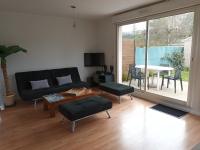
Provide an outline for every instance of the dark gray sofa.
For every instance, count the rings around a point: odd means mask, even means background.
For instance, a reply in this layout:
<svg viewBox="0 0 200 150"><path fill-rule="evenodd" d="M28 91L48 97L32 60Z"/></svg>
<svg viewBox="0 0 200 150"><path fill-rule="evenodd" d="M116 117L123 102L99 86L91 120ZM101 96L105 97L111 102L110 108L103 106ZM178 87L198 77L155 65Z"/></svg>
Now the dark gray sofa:
<svg viewBox="0 0 200 150"><path fill-rule="evenodd" d="M86 82L82 82L80 78L79 72L77 67L74 67L70 68L66 68L47 70L34 71L26 72L20 72L15 74L15 77L17 85L18 92L20 96L23 100L31 100L40 98L45 95L59 92L71 89L71 88L80 87L88 87L88 85ZM48 82L50 87L48 88L39 89L35 90L32 90L31 87L30 81L42 80L44 79L48 79ZM67 76L67 75L71 75L72 81L72 83L67 84L60 86L59 86L57 82L56 77Z"/></svg>

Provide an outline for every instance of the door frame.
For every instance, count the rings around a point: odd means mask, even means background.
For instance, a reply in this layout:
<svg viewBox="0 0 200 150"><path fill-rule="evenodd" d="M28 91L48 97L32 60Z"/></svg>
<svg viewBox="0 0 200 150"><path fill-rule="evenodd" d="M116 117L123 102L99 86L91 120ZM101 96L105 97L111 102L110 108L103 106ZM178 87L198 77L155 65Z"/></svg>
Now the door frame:
<svg viewBox="0 0 200 150"><path fill-rule="evenodd" d="M120 56L122 53L122 42L120 45L119 42L123 40L120 37L121 31L121 27L124 25L133 24L135 23L147 21L147 27L148 25L148 21L153 19L157 19L161 18L166 17L177 15L192 12L194 12L194 14L198 13L199 6L197 5L198 6L194 6L186 8L176 10L149 16L140 18L133 19L125 22L117 23L116 29L117 33L117 40L116 44L117 50L116 54L117 70L117 82L120 83L122 82L122 58L120 58ZM182 106L186 106L186 108L190 106L190 96L191 91L189 87L193 85L189 84L193 82L191 82L192 78L191 77L193 65L192 60L193 62L194 52L195 46L193 40L192 43L191 53L190 66L190 73L188 84L188 95L187 100L186 102L182 101L172 98L150 93L145 89L145 91L136 89L135 95L138 97L144 98L151 101L162 103L173 104L177 104ZM145 73L147 68L146 64L145 63ZM195 33L194 31L192 37L195 37ZM148 45L148 38L146 41L146 45ZM146 57L148 56L145 56L145 59L148 59ZM144 61L147 62L146 60ZM121 69L120 67L121 65Z"/></svg>

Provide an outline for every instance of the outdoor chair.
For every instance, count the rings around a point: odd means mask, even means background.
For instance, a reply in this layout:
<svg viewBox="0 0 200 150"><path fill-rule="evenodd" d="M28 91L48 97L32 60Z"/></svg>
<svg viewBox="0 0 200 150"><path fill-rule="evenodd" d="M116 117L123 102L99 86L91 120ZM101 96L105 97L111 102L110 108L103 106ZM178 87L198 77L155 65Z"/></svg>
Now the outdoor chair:
<svg viewBox="0 0 200 150"><path fill-rule="evenodd" d="M134 70L135 65L133 64L129 64L128 74L127 77L127 82L131 76L132 70L133 68Z"/></svg>
<svg viewBox="0 0 200 150"><path fill-rule="evenodd" d="M161 71L160 74L161 77L168 75L168 71ZM157 77L157 73L153 72L153 74L148 76L152 76L152 84L154 80L154 77ZM169 67L169 64L160 64L160 66Z"/></svg>
<svg viewBox="0 0 200 150"><path fill-rule="evenodd" d="M179 80L180 80L181 89L183 92L183 87L181 74L181 70L179 69L180 70L175 70L175 72L174 76L162 76L162 80L161 89L161 91L164 84L164 79L167 79L167 87L168 89L169 85L170 80L174 80L174 91L176 94L176 81Z"/></svg>
<svg viewBox="0 0 200 150"><path fill-rule="evenodd" d="M142 79L144 83L145 76L141 71L141 69L140 68L136 68L135 65L131 64L130 66L129 64L129 68L127 80L127 82L130 76L131 78L129 83L129 87L131 85L132 79L138 80L138 88L139 86L141 91L141 85ZM149 88L149 76L148 78L148 90Z"/></svg>

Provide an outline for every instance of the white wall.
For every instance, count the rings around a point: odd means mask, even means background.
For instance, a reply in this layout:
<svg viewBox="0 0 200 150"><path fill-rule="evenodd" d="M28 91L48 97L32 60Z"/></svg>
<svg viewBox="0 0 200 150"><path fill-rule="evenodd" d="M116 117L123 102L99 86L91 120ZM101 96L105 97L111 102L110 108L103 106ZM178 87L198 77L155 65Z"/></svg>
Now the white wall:
<svg viewBox="0 0 200 150"><path fill-rule="evenodd" d="M14 13L0 13L0 44L11 45L17 44L27 49L28 53L26 54L22 53L18 53L8 57L7 61L8 69L9 74L12 79L12 86L15 91L16 87L14 79L14 73L17 72L35 70L57 68L75 66L79 67L80 76L84 81L94 70L94 68L85 68L83 64L83 53L87 51L92 51L96 50L96 24L93 22L81 20L77 20L77 28L75 29L72 28L72 20L69 18L60 17L44 16L33 15Z"/></svg>
<svg viewBox="0 0 200 150"><path fill-rule="evenodd" d="M106 65L114 65L114 71L116 71L116 38L116 28L114 24L112 22L112 18L110 17L111 18L106 18L98 21L97 24L97 47L102 50L104 51L106 58Z"/></svg>

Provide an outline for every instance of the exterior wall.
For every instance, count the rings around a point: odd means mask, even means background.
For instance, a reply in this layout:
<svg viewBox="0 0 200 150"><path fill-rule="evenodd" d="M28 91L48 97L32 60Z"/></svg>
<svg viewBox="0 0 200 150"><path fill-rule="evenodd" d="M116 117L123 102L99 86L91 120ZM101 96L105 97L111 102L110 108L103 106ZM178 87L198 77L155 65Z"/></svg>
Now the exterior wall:
<svg viewBox="0 0 200 150"><path fill-rule="evenodd" d="M134 40L130 39L125 39L124 37L122 44L122 62L123 74L127 74L129 68L129 64L133 64L135 62L134 47L135 47L134 44Z"/></svg>

